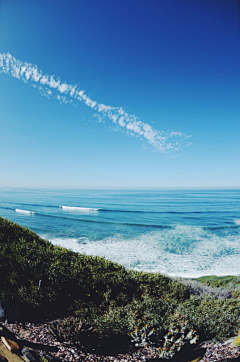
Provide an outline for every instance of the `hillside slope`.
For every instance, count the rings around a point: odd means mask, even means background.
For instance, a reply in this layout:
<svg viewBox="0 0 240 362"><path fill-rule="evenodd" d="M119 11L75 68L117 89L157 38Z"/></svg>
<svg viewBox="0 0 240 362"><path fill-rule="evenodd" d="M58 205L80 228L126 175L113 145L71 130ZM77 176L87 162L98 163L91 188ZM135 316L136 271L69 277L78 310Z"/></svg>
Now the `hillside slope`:
<svg viewBox="0 0 240 362"><path fill-rule="evenodd" d="M127 336L142 344L149 334L149 340L158 341L174 326L178 326L179 331L194 329L202 338L215 338L222 339L236 334L240 325L240 302L237 295L232 294L226 299L220 299L213 295L195 295L193 288L178 281L157 273L146 273L127 270L122 266L100 257L82 255L60 247L54 246L49 242L42 239L33 232L3 218L0 218L0 275L4 277L0 278L0 298L7 313L15 319L19 320L37 321L55 319L61 319L72 316L93 324L100 333L107 335L115 334ZM41 277L41 272L44 262L44 270ZM42 283L39 288L39 279Z"/></svg>

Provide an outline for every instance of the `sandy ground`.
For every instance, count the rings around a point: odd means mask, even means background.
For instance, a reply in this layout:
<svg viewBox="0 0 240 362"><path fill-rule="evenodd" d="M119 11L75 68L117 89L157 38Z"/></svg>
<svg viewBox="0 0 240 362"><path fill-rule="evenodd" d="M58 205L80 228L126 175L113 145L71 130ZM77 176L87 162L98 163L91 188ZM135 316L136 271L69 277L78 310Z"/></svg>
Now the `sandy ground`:
<svg viewBox="0 0 240 362"><path fill-rule="evenodd" d="M9 361L7 362L24 362L22 361L26 362L27 361L23 358L25 357L20 357L13 353L8 350L3 344L1 340L0 341L0 355L4 357Z"/></svg>

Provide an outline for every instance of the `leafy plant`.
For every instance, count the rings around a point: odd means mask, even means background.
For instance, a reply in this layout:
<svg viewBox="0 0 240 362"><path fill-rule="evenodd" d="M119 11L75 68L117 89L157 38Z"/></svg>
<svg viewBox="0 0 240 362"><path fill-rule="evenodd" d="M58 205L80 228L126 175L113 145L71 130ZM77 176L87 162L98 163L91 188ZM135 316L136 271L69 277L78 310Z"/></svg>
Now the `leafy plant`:
<svg viewBox="0 0 240 362"><path fill-rule="evenodd" d="M82 341L82 339L85 340L87 335L87 337L89 337L97 333L97 330L93 328L90 324L80 320L79 318L73 317L67 317L69 318L55 320L48 323L48 327L50 332L55 338L61 342L79 344L81 345Z"/></svg>
<svg viewBox="0 0 240 362"><path fill-rule="evenodd" d="M181 351L183 347L187 344L196 344L199 339L199 335L198 335L196 330L192 329L189 325L189 322L184 317L179 314L181 313L176 313L169 327L168 333L164 337L164 341L163 346L159 348L159 353L162 358L171 358L177 353Z"/></svg>
<svg viewBox="0 0 240 362"><path fill-rule="evenodd" d="M145 347L152 344L152 337L154 337L154 335L155 329L146 324L141 328L135 326L134 330L130 333L131 337L131 344L132 342L135 346L136 347Z"/></svg>

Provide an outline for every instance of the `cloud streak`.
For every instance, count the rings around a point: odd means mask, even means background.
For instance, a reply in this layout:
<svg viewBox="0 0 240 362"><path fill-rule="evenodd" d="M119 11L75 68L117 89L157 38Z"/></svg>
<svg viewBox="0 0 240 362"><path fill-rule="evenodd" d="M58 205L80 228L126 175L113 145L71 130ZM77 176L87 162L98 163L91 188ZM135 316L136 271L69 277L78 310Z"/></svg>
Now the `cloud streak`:
<svg viewBox="0 0 240 362"><path fill-rule="evenodd" d="M189 145L189 136L181 132L170 131L170 132L156 130L150 125L141 121L134 115L129 114L121 107L113 107L109 105L102 104L88 97L84 90L79 89L76 85L64 82L52 75L44 74L36 65L18 60L9 53L0 53L0 72L7 74L24 82L29 84L40 91L41 95L56 98L59 102L68 103L72 103L78 101L93 109L99 120L106 119L110 120L118 129L124 130L128 133L145 141L157 151L162 152L177 151L183 146Z"/></svg>

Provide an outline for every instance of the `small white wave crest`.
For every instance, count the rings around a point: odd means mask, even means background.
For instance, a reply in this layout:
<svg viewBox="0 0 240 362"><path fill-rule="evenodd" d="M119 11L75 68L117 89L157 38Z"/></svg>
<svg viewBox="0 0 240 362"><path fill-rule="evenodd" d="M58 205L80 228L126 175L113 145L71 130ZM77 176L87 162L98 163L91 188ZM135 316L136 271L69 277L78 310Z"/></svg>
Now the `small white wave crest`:
<svg viewBox="0 0 240 362"><path fill-rule="evenodd" d="M32 211L19 209L15 209L15 210L17 213L21 213L27 215L31 215L35 213Z"/></svg>
<svg viewBox="0 0 240 362"><path fill-rule="evenodd" d="M234 220L234 221L236 225L240 225L240 219L238 219Z"/></svg>
<svg viewBox="0 0 240 362"><path fill-rule="evenodd" d="M97 208L90 208L80 207L64 206L60 206L61 209L65 211L86 213L95 213L99 211L99 209Z"/></svg>

